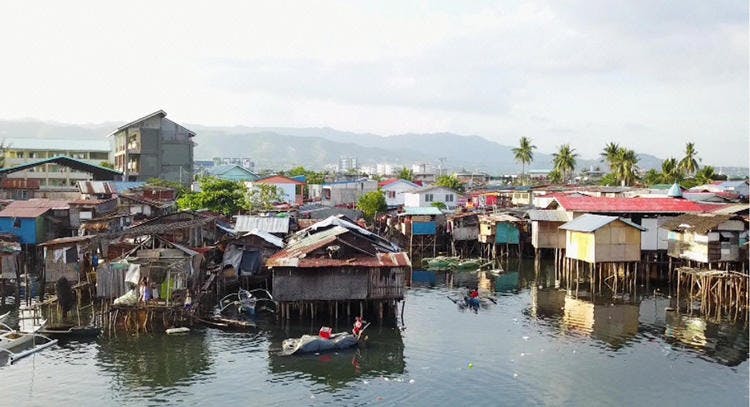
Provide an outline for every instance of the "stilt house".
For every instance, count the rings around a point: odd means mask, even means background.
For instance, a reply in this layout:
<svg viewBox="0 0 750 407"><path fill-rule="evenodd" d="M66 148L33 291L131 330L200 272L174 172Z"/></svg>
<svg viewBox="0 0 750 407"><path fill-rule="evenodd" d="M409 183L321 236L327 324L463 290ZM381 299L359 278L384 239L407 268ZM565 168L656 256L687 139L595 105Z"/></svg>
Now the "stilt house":
<svg viewBox="0 0 750 407"><path fill-rule="evenodd" d="M559 227L566 232L566 257L592 264L607 262L638 262L640 258L641 232L646 229L628 220L614 216L609 216L585 214Z"/></svg>
<svg viewBox="0 0 750 407"><path fill-rule="evenodd" d="M734 262L742 260L739 255L740 249L739 243L741 234L746 233L747 225L741 218L729 215L699 214L685 214L666 221L661 227L668 231L668 253L670 257L703 263L726 262Z"/></svg>

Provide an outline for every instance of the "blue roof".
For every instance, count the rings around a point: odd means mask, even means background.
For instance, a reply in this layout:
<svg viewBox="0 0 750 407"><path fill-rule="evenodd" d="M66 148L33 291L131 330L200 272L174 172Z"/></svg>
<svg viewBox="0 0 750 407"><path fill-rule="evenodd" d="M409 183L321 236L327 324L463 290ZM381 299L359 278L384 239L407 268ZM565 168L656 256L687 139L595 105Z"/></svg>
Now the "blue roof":
<svg viewBox="0 0 750 407"><path fill-rule="evenodd" d="M137 181L139 182L131 181L110 181L110 183L115 189L119 193L125 192L131 189L135 189L143 187L145 184L145 182Z"/></svg>
<svg viewBox="0 0 750 407"><path fill-rule="evenodd" d="M295 176L291 176L290 178L298 181L306 183L306 175L299 175Z"/></svg>
<svg viewBox="0 0 750 407"><path fill-rule="evenodd" d="M680 186L676 181L669 189L667 193L668 198L669 197L673 197L675 198L682 197L682 190Z"/></svg>

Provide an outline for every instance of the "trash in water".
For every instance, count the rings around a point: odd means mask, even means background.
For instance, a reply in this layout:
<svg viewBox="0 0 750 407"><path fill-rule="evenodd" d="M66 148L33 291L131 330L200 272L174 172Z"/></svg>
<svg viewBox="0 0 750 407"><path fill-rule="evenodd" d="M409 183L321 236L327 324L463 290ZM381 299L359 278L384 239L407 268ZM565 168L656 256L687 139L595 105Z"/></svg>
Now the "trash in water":
<svg viewBox="0 0 750 407"><path fill-rule="evenodd" d="M410 379L409 382L411 384L412 384L416 381L414 379Z"/></svg>

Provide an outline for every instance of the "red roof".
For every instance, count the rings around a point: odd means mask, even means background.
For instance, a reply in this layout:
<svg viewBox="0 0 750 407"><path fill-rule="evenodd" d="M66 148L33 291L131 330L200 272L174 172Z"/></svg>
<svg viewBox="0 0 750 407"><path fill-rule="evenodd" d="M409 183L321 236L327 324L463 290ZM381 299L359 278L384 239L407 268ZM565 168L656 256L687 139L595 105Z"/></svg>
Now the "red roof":
<svg viewBox="0 0 750 407"><path fill-rule="evenodd" d="M256 183L267 184L290 184L303 185L306 183L299 181L283 176L277 175L264 178L255 181Z"/></svg>
<svg viewBox="0 0 750 407"><path fill-rule="evenodd" d="M383 187L391 184L399 180L398 178L391 178L386 180L385 180L378 183L379 188L380 187Z"/></svg>
<svg viewBox="0 0 750 407"><path fill-rule="evenodd" d="M29 199L31 200L19 201L13 201L4 209L0 213L0 217L34 218L37 218L51 209L69 209L68 201L59 201L44 199Z"/></svg>
<svg viewBox="0 0 750 407"><path fill-rule="evenodd" d="M594 213L697 213L704 212L704 208L700 205L692 201L682 199L668 198L653 198L589 197L587 196L575 197L563 195L556 195L554 198L564 210L568 211Z"/></svg>

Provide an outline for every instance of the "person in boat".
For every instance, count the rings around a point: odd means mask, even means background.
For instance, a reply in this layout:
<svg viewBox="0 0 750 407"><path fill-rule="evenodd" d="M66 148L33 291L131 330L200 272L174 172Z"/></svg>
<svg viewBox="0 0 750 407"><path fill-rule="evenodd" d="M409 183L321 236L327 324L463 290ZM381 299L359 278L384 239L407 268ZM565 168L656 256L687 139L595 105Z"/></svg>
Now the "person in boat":
<svg viewBox="0 0 750 407"><path fill-rule="evenodd" d="M359 337L359 336L363 329L365 322L361 316L357 316L354 323L353 327L352 332L355 336Z"/></svg>
<svg viewBox="0 0 750 407"><path fill-rule="evenodd" d="M477 289L473 289L469 294L469 296L471 299L475 299L478 298L479 294Z"/></svg>

